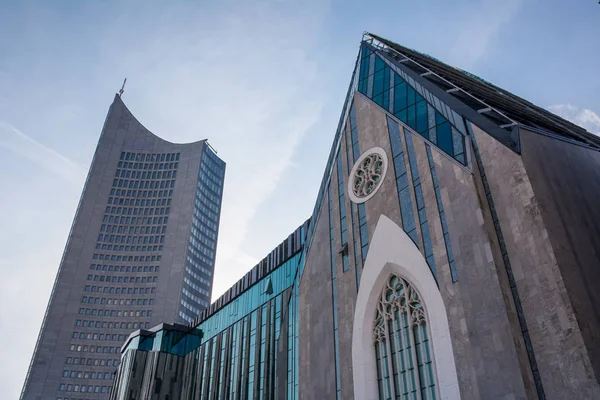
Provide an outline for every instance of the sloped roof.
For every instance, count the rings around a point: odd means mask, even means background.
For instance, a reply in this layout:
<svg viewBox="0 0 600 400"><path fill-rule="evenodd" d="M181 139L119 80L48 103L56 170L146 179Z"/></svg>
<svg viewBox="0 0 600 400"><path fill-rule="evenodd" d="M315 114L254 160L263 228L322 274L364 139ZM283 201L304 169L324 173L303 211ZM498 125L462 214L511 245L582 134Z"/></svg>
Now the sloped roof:
<svg viewBox="0 0 600 400"><path fill-rule="evenodd" d="M374 41L376 45L389 53L394 58L459 99L496 123L501 127L509 130L516 125L523 125L547 131L584 144L593 147L600 149L600 138L581 127L562 118L473 74L458 68L448 65L433 57L403 46L371 33L365 32L365 40Z"/></svg>

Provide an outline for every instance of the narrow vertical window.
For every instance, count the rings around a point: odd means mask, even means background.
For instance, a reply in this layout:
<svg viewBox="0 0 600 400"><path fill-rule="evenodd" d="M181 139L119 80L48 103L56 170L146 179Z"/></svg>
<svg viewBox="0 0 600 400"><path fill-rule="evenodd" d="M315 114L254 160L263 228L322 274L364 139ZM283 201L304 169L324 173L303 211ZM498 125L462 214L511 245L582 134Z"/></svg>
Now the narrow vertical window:
<svg viewBox="0 0 600 400"><path fill-rule="evenodd" d="M377 306L373 327L378 389L380 400L395 399L411 399L434 400L438 398L436 386L436 380L425 309L416 290L404 279L396 275L391 275L381 293Z"/></svg>

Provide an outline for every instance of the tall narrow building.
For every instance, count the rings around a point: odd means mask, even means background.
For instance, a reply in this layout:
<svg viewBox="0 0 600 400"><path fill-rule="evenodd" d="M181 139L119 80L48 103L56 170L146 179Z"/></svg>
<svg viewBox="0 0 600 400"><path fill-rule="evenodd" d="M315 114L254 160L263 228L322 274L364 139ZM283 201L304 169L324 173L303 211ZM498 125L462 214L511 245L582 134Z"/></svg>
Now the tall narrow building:
<svg viewBox="0 0 600 400"><path fill-rule="evenodd" d="M225 164L205 140L187 144L174 144L159 138L139 123L124 104L120 96L116 95L108 113L92 162L60 265L21 395L22 400L69 398L101 399L108 398L119 356L119 349L131 331L152 326L161 321L189 323L210 304L225 168Z"/></svg>

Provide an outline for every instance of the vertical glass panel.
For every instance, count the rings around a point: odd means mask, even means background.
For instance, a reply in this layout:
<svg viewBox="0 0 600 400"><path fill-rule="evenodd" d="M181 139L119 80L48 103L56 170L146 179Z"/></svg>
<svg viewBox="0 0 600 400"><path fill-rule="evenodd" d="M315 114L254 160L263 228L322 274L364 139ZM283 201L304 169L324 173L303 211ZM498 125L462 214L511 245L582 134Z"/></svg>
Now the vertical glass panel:
<svg viewBox="0 0 600 400"><path fill-rule="evenodd" d="M447 119L441 114L436 110L435 113L435 121L436 125L439 125L445 123L443 122L447 122Z"/></svg>
<svg viewBox="0 0 600 400"><path fill-rule="evenodd" d="M416 106L412 105L408 107L407 112L407 122L410 127L416 130Z"/></svg>
<svg viewBox="0 0 600 400"><path fill-rule="evenodd" d="M416 102L415 97L415 90L409 85L408 84L407 95L407 103L409 106L414 104Z"/></svg>
<svg viewBox="0 0 600 400"><path fill-rule="evenodd" d="M435 118L435 111L433 107L429 104L427 104L428 121L429 131L429 140L433 142L433 143L437 143L436 123Z"/></svg>
<svg viewBox="0 0 600 400"><path fill-rule="evenodd" d="M384 69L384 84L383 82L384 91L386 91L390 89L390 68L386 65Z"/></svg>
<svg viewBox="0 0 600 400"><path fill-rule="evenodd" d="M385 62L378 56L376 56L375 59L375 73L376 73L381 70L384 69L385 65Z"/></svg>
<svg viewBox="0 0 600 400"><path fill-rule="evenodd" d="M452 133L450 124L447 121L437 126L437 144L442 150L450 155L454 154L453 148L453 144Z"/></svg>
<svg viewBox="0 0 600 400"><path fill-rule="evenodd" d="M401 140L399 127L397 123L393 120L388 117L387 121L388 123L388 129L392 150L392 155L394 158L403 152L403 149Z"/></svg>
<svg viewBox="0 0 600 400"><path fill-rule="evenodd" d="M384 90L384 70L382 69L376 72L375 71L373 82L373 97L374 97L381 94Z"/></svg>
<svg viewBox="0 0 600 400"><path fill-rule="evenodd" d="M383 97L381 106L385 109L387 110L389 107L389 105L390 91L386 91L383 93Z"/></svg>
<svg viewBox="0 0 600 400"><path fill-rule="evenodd" d="M427 103L423 100L418 102L416 108L417 108L416 112L417 114L416 118L417 118L416 130L428 139L428 118Z"/></svg>
<svg viewBox="0 0 600 400"><path fill-rule="evenodd" d="M402 121L402 122L407 123L407 109L404 109L400 111L396 113L395 112L395 116Z"/></svg>
<svg viewBox="0 0 600 400"><path fill-rule="evenodd" d="M384 399L383 380L383 375L381 371L382 370L381 365L381 354L380 345L381 344L377 343L375 345L376 359L377 379L378 385L379 399Z"/></svg>
<svg viewBox="0 0 600 400"><path fill-rule="evenodd" d="M406 83L399 78L397 78L399 83L395 86L394 93L394 114L401 110L405 109L407 106L407 87Z"/></svg>

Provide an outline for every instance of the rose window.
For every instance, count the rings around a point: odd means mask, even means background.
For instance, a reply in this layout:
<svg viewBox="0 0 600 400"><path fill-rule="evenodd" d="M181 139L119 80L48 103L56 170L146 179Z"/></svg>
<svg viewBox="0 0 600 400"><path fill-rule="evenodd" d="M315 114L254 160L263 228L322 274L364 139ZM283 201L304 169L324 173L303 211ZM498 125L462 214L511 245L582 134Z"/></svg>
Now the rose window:
<svg viewBox="0 0 600 400"><path fill-rule="evenodd" d="M360 203L366 201L375 194L384 178L387 167L387 160L384 149L378 148L373 148L363 154L357 161L351 173L350 185L349 190L351 199L356 203Z"/></svg>

